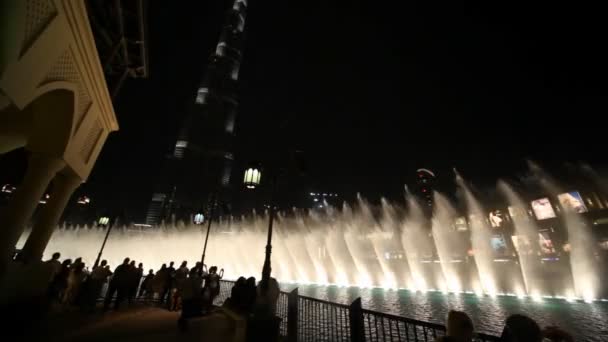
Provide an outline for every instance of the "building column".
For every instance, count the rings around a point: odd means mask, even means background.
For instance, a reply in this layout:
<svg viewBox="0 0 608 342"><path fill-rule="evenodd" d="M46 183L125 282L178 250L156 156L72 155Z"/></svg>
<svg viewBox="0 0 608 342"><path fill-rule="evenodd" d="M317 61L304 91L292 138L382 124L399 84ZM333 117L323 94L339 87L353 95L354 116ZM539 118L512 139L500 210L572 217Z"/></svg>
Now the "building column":
<svg viewBox="0 0 608 342"><path fill-rule="evenodd" d="M65 166L65 162L61 159L38 153L32 153L29 158L27 170L21 185L18 187L0 219L0 279L3 277L8 263L14 250L15 246L25 227L29 221L41 198L44 194L51 180L59 170Z"/></svg>
<svg viewBox="0 0 608 342"><path fill-rule="evenodd" d="M22 259L27 262L39 261L42 257L44 251L63 213L65 208L73 193L82 182L79 176L69 173L58 173L53 181L53 190L46 204L42 209L22 250L21 255Z"/></svg>

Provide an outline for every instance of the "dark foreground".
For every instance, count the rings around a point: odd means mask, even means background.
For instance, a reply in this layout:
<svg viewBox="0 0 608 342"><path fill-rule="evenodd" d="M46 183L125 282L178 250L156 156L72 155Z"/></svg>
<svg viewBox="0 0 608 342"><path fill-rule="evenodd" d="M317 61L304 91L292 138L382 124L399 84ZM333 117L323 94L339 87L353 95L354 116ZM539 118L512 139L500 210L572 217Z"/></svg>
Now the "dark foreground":
<svg viewBox="0 0 608 342"><path fill-rule="evenodd" d="M234 324L220 310L205 317L192 320L187 331L180 331L177 327L177 321L179 313L151 306L138 305L116 312L111 311L106 313L97 312L90 314L83 314L77 311L54 312L43 319L35 321L31 324L19 324L19 331L14 331L13 340L26 341L50 341L91 342L95 341L128 342L143 341L147 342L188 341L231 341L234 331ZM18 328L14 324L12 328Z"/></svg>

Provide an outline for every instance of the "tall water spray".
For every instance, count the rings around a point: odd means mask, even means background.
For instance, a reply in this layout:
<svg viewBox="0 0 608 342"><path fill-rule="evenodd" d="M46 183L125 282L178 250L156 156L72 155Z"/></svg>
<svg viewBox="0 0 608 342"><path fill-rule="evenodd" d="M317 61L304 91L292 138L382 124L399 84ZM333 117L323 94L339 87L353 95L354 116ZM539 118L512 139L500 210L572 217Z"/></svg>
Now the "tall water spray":
<svg viewBox="0 0 608 342"><path fill-rule="evenodd" d="M598 283L597 274L594 265L594 244L589 225L585 222L583 217L575 213L572 208L566 206L562 206L562 212L568 235L568 240L570 247L570 262L574 285L574 289L576 296L583 298L588 302L596 298L598 291ZM539 178L541 186L550 194L555 197L565 192L550 175L534 162L528 161L529 166L531 171Z"/></svg>
<svg viewBox="0 0 608 342"><path fill-rule="evenodd" d="M439 285L442 290L446 290L457 292L462 291L462 280L453 262L452 252L456 250L454 244L453 236L450 231L457 216L455 211L447 199L439 193L435 192L434 197L435 208L432 220L432 232L440 262L443 275L444 283Z"/></svg>
<svg viewBox="0 0 608 342"><path fill-rule="evenodd" d="M370 287L375 284L377 284L380 279L384 278L378 270L377 260L370 260L369 257L370 252L374 251L373 246L368 235L373 229L375 222L370 206L359 194L357 197L357 211L351 211L352 215L344 220L346 227L345 238L346 244L355 264L357 271L357 276L356 283L364 287Z"/></svg>
<svg viewBox="0 0 608 342"><path fill-rule="evenodd" d="M464 194L469 216L471 235L471 241L474 253L475 262L477 267L481 289L486 294L494 295L497 291L492 263L493 261L491 249L489 241L491 237L489 226L485 222L485 213L480 204L474 196L463 178L455 170L457 183Z"/></svg>
<svg viewBox="0 0 608 342"><path fill-rule="evenodd" d="M305 283L352 285L363 287L378 286L390 288L403 287L414 290L474 291L478 293L496 294L499 288L503 292L528 293L540 298L542 294L556 294L575 298L575 294L547 291L547 282L555 284L570 284L571 280L564 266L558 277L549 267L537 266L543 263L535 252L531 252L526 259L519 248L519 265L513 251L503 252L495 260L490 241L492 237L509 233L508 227L490 228L483 210L462 179L458 178L468 209L467 213L457 212L446 196L435 194L433 216L429 219L415 197L406 192L406 208L382 199L380 206L373 206L361 198L352 206L345 204L341 209L331 208L304 213L300 211L277 215L272 254L272 273L278 280ZM163 263L187 261L191 265L200 260L206 225L171 225L147 229L115 227L110 236L103 257L113 266L118 265L125 256L144 263L145 269L158 269ZM232 279L242 276L261 276L268 225L268 215L255 213L246 217L213 222L205 263L225 268L225 277ZM575 281L576 295L589 300L597 296L597 282L591 252L593 244L588 233L588 229L573 212L565 212L564 217L570 237L572 272ZM58 250L64 258L81 257L90 266L94 261L106 231L98 227L64 228L56 230L45 252L45 259ZM518 241L520 236L528 236L531 251L538 242L538 233L534 219L525 214L511 215L515 231L513 240ZM513 208L525 208L525 204L506 183L501 182L498 187ZM456 228L456 217L468 214L470 226ZM27 234L23 235L18 245L23 245ZM546 283L540 281L548 275L552 276ZM520 267L524 283L519 281ZM533 262L537 265L533 273L531 266ZM474 258L469 255L471 244ZM560 193L554 188L551 193Z"/></svg>
<svg viewBox="0 0 608 342"><path fill-rule="evenodd" d="M398 233L398 218L394 207L386 199L381 198L381 214L380 221L375 224L373 232L368 236L373 246L376 258L379 262L383 276L381 283L384 287L391 288L397 288L398 284L397 277L389 262L391 256L391 252L398 250L399 244L393 239Z"/></svg>
<svg viewBox="0 0 608 342"><path fill-rule="evenodd" d="M497 185L500 192L504 195L512 209L511 219L514 226L517 252L518 252L524 286L523 293L532 294L536 297L540 292L539 284L536 284L532 258L536 257L530 244L538 239L538 227L529 217L526 212L526 204L510 185L504 181L500 180ZM521 294L520 290L516 288L514 292Z"/></svg>
<svg viewBox="0 0 608 342"><path fill-rule="evenodd" d="M420 260L425 255L433 255L433 243L424 227L426 219L418 201L406 188L406 199L408 206L408 214L401 226L401 240L403 249L405 253L410 273L410 279L408 287L417 290L426 290L428 287L428 283L424 274Z"/></svg>

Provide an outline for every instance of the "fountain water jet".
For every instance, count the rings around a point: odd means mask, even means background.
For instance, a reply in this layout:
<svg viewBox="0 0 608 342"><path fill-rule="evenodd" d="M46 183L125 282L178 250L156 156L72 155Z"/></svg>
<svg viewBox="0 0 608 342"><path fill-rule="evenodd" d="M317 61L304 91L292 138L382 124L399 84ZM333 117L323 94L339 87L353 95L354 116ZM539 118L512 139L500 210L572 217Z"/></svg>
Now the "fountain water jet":
<svg viewBox="0 0 608 342"><path fill-rule="evenodd" d="M408 205L408 215L402 224L401 231L401 238L402 246L405 252L406 259L409 267L412 289L417 290L427 290L428 284L425 278L420 261L423 255L432 255L433 249L432 243L424 229L425 219L424 214L416 198L410 194L406 187L406 201Z"/></svg>
<svg viewBox="0 0 608 342"><path fill-rule="evenodd" d="M469 216L471 233L471 241L474 252L474 256L478 271L480 283L484 293L492 295L496 294L497 290L495 282L495 278L492 265L492 254L489 242L491 237L490 230L484 219L486 214L462 177L461 177L455 169L457 183L464 193Z"/></svg>
<svg viewBox="0 0 608 342"><path fill-rule="evenodd" d="M496 283L506 292L521 296L527 292L542 295L548 294L545 288L534 284L527 266L522 263L524 282L519 284L511 273L505 273L507 280L502 282L504 260L494 262L490 249L489 232L492 228L484 224L481 207L466 188L471 224L471 231L475 260L467 258L469 230L455 231L456 211L447 198L436 193L434 217L429 220L413 195L406 193L407 210L386 201L376 208L360 198L353 208L345 204L342 209L328 208L324 211L298 212L277 216L273 245L273 276L282 281L363 286L407 287L413 290L426 290L430 288L454 292L465 291L490 294L496 293ZM204 226L177 224L145 229L116 227L110 236L103 258L115 267L127 255L148 268L158 269L162 263L188 261L190 266L200 259L204 236ZM208 247L207 264L224 267L228 280L241 276L254 276L259 279L264 257L268 217L260 213L237 220L224 220L213 225ZM92 264L106 231L96 227L64 228L55 232L47 248L45 258L59 250L64 258L82 257L88 265ZM581 276L577 291L559 293L567 298L582 297L590 299L598 295L584 267L573 261L573 273ZM565 218L570 230L580 228L574 220L574 213ZM532 228L525 228L515 219L517 235ZM551 280L555 283L570 282L570 276ZM522 204L517 199L506 193L509 203ZM508 260L511 268L520 266ZM573 248L582 243L573 241ZM21 245L27 234L21 238ZM507 232L503 226L500 231Z"/></svg>
<svg viewBox="0 0 608 342"><path fill-rule="evenodd" d="M462 281L452 262L453 241L453 236L450 231L456 216L455 211L446 198L435 191L434 196L435 209L432 220L432 231L443 275L443 283L439 288L444 287L453 292L458 292L462 290Z"/></svg>
<svg viewBox="0 0 608 342"><path fill-rule="evenodd" d="M582 298L589 303L597 297L598 287L597 271L594 266L593 244L593 238L589 230L589 226L584 222L582 217L578 215L570 208L566 206L562 206L562 211L568 235L568 240L571 249L570 254L570 260L575 292L577 296ZM541 186L550 194L555 197L560 194L566 192L558 186L556 181L536 163L528 161L529 166L532 172L539 177Z"/></svg>
<svg viewBox="0 0 608 342"><path fill-rule="evenodd" d="M529 294L534 291L540 290L533 280L535 276L532 266L531 260L533 249L527 245L530 241L535 241L538 237L538 228L534 222L527 216L525 210L526 206L524 202L516 192L505 182L501 180L497 183L499 189L507 199L514 212L516 215L511 214L511 218L514 224L515 234L518 243L516 247L519 257L524 285L524 289L525 293Z"/></svg>

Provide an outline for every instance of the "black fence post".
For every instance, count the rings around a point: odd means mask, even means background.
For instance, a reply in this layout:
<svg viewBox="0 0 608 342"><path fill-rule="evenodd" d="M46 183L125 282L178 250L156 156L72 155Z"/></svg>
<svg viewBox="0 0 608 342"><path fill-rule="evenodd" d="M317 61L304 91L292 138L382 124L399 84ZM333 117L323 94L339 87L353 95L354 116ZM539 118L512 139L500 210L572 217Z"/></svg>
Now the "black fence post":
<svg viewBox="0 0 608 342"><path fill-rule="evenodd" d="M351 342L365 342L364 326L363 313L362 308L361 299L360 297L355 299L349 307L349 320L350 326Z"/></svg>
<svg viewBox="0 0 608 342"><path fill-rule="evenodd" d="M298 288L296 288L288 294L287 326L287 342L297 342L298 338L298 321L299 305L299 301Z"/></svg>

